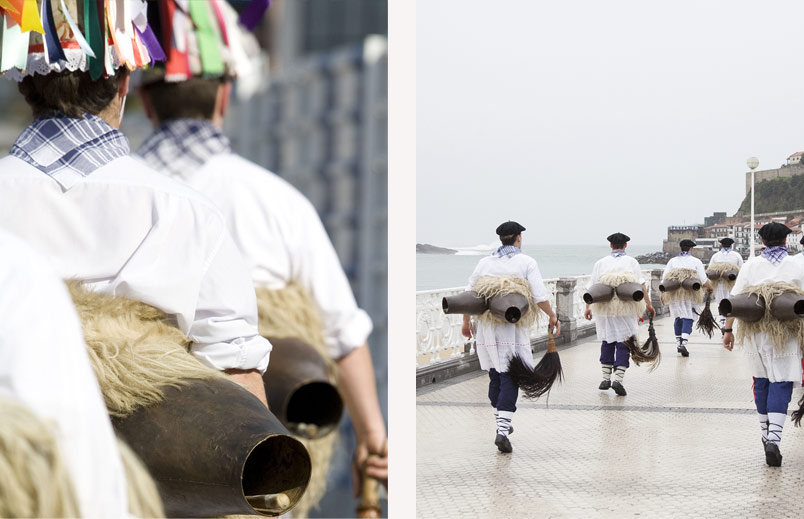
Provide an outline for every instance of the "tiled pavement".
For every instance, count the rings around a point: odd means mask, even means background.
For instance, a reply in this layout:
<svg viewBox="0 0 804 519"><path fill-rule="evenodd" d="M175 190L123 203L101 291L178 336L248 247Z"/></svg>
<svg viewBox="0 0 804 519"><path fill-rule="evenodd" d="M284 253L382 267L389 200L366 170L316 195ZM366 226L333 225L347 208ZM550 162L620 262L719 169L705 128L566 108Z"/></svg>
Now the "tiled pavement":
<svg viewBox="0 0 804 519"><path fill-rule="evenodd" d="M695 331L689 345L690 357L682 358L676 352L670 318L656 320L656 330L664 356L655 372L631 365L623 381L629 395L619 398L612 390L600 392L599 343L592 337L560 349L566 380L552 391L548 402L519 399L514 421L513 454L499 454L493 442L495 434L493 411L487 400L486 372L477 372L417 391L417 516L422 518L527 517L803 517L804 489L804 430L786 424L782 443L783 467L774 469L766 466L752 399L751 380L740 351L724 351L717 335L711 340ZM793 392L791 411L802 394L801 388ZM643 341L647 337L645 326L639 330Z"/></svg>

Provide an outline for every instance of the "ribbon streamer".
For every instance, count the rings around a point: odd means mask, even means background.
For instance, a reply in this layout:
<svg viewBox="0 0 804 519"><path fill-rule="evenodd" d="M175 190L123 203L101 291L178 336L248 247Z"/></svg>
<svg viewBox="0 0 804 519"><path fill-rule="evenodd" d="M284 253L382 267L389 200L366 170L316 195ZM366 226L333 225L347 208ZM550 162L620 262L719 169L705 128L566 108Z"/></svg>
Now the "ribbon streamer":
<svg viewBox="0 0 804 519"><path fill-rule="evenodd" d="M65 0L60 0L60 7L77 42L85 54L94 58L95 54L93 50L81 32L78 26L74 21L66 4L65 5Z"/></svg>
<svg viewBox="0 0 804 519"><path fill-rule="evenodd" d="M98 15L98 4L97 0L84 0L84 26L89 45L93 51L89 58L89 69L90 75L93 80L97 80L103 75L104 69L104 63L105 43L101 31L100 19Z"/></svg>
<svg viewBox="0 0 804 519"><path fill-rule="evenodd" d="M66 61L66 57L62 48L54 20L51 3L51 0L42 0L42 7L41 18L44 28L44 53L47 62L51 64L55 62Z"/></svg>
<svg viewBox="0 0 804 519"><path fill-rule="evenodd" d="M137 26L135 29L141 42L146 49L150 57L150 63L152 66L158 61L166 61L166 56L164 51L160 45L150 25L146 25L145 30L141 31Z"/></svg>
<svg viewBox="0 0 804 519"><path fill-rule="evenodd" d="M250 31L253 31L262 19L265 12L268 8L270 4L270 0L253 0L248 5L241 15L239 21L245 27Z"/></svg>
<svg viewBox="0 0 804 519"><path fill-rule="evenodd" d="M208 2L190 2L190 14L196 27L195 35L196 37L201 60L202 69L204 74L214 76L223 74L225 70L220 51L221 44L218 35L215 30L211 17Z"/></svg>
<svg viewBox="0 0 804 519"><path fill-rule="evenodd" d="M11 20L7 20L7 24L6 27L12 27L15 25L21 24L22 20L22 15L24 0L0 0L0 8L4 9L7 15L10 15Z"/></svg>
<svg viewBox="0 0 804 519"><path fill-rule="evenodd" d="M126 0L106 0L106 11L107 19L113 43L121 61L129 68L133 70L135 67L135 62L134 53L131 41L132 35L132 24Z"/></svg>
<svg viewBox="0 0 804 519"><path fill-rule="evenodd" d="M20 24L22 32L26 32L32 30L41 34L45 34L45 31L42 25L42 20L40 17L36 0L24 0ZM48 2L43 2L43 8L45 3L50 3Z"/></svg>
<svg viewBox="0 0 804 519"><path fill-rule="evenodd" d="M30 32L22 32L20 23L10 23L15 21L7 10L3 20L4 27L0 49L0 72L4 72L12 68L25 69L27 65L27 55L30 36Z"/></svg>

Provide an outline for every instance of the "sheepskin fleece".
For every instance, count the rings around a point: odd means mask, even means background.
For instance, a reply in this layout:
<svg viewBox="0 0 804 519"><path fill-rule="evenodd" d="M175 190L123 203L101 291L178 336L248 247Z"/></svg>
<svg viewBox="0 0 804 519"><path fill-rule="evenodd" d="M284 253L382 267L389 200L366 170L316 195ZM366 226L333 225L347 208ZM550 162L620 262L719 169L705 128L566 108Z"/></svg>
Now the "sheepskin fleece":
<svg viewBox="0 0 804 519"><path fill-rule="evenodd" d="M271 290L264 287L256 287L260 334L266 337L285 338L297 338L303 340L315 348L327 362L331 381L335 383L337 374L337 365L331 357L324 340L322 324L315 302L307 288L296 282L292 282L283 289ZM327 475L338 438L337 430L321 438L313 439L297 437L307 449L311 457L312 467L310 482L304 494L291 513L298 518L308 517L311 509L317 507L326 490Z"/></svg>
<svg viewBox="0 0 804 519"><path fill-rule="evenodd" d="M195 379L209 379L226 376L216 370L203 365L187 351L188 341L182 332L167 322L165 314L154 307L125 297L108 295L88 290L80 282L69 281L67 285L81 320L83 332L89 355L110 415L117 417L126 417L139 407L157 404L163 400L165 387L180 387Z"/></svg>
<svg viewBox="0 0 804 519"><path fill-rule="evenodd" d="M610 301L597 303L593 303L590 305L593 315L598 316L641 316L644 312L646 308L646 303L644 298L640 301L627 301L621 300L616 293ZM600 276L597 282L615 288L624 283L638 283L639 279L633 272L627 271L620 271L606 273Z"/></svg>
<svg viewBox="0 0 804 519"><path fill-rule="evenodd" d="M60 453L56 439L47 423L35 415L24 405L5 397L0 397L0 517L8 518L27 517L79 517L79 507L65 462Z"/></svg>
<svg viewBox="0 0 804 519"><path fill-rule="evenodd" d="M804 319L795 319L785 322L777 321L770 313L771 303L776 296L786 292L793 292L804 296L804 291L798 285L785 282L774 282L749 286L744 289L742 293L756 295L762 298L766 301L765 315L759 321L751 323L737 319L736 342L743 344L747 336L762 332L767 333L775 351L782 352L788 340L795 339L800 345L804 345Z"/></svg>
<svg viewBox="0 0 804 519"><path fill-rule="evenodd" d="M118 448L125 472L129 513L132 516L140 518L165 518L162 502L153 479L145 466L137 456L122 439L117 438Z"/></svg>
<svg viewBox="0 0 804 519"><path fill-rule="evenodd" d="M516 293L526 297L529 304L529 310L513 325L527 329L538 324L541 312L533 299L528 282L523 278L515 277L493 276L482 276L477 278L472 289L487 300L489 300L494 297ZM485 312L478 316L478 319L490 325L503 323L504 324L512 324L505 320L495 317L490 310L486 310Z"/></svg>
<svg viewBox="0 0 804 519"><path fill-rule="evenodd" d="M705 269L708 270L714 271L722 275L727 272L731 271L735 271L739 272L740 268L731 263L725 262L715 262ZM729 280L722 277L716 280L710 280L714 287L716 288L722 285L729 291L731 290L736 282L736 280Z"/></svg>
<svg viewBox="0 0 804 519"><path fill-rule="evenodd" d="M703 294L705 290L702 288L697 291L689 290L682 287L673 291L663 292L662 296L664 304L668 304L672 302L688 300L697 305L703 303ZM665 277L664 280L676 279L681 282L688 279L692 279L699 280L698 274L695 269L677 268L669 271Z"/></svg>

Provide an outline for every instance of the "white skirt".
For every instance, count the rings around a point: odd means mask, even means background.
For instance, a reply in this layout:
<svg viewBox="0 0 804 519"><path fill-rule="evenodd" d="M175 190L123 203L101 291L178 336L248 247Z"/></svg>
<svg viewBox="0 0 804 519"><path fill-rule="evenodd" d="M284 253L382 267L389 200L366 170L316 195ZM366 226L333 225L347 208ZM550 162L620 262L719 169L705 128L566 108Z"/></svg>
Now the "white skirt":
<svg viewBox="0 0 804 519"><path fill-rule="evenodd" d="M698 315L693 312L693 309L697 309L697 305L694 305L692 301L688 300L683 300L681 301L674 301L669 303L669 307L671 318L693 319L697 319Z"/></svg>
<svg viewBox="0 0 804 519"><path fill-rule="evenodd" d="M636 336L638 332L638 318L632 315L630 316L596 316L595 321L598 341L615 342L623 342L632 336Z"/></svg>
<svg viewBox="0 0 804 519"><path fill-rule="evenodd" d="M796 340L789 340L782 351L776 351L770 343L767 334L759 333L751 337L747 337L744 346L744 352L749 364L751 375L757 378L766 378L773 382L785 382L792 381L795 387L800 387L802 382L802 352Z"/></svg>
<svg viewBox="0 0 804 519"><path fill-rule="evenodd" d="M499 372L507 372L508 362L512 356L517 355L521 357L526 365L533 368L534 366L528 330L510 323L488 324L481 322L476 322L476 350L481 368L487 371L493 368Z"/></svg>

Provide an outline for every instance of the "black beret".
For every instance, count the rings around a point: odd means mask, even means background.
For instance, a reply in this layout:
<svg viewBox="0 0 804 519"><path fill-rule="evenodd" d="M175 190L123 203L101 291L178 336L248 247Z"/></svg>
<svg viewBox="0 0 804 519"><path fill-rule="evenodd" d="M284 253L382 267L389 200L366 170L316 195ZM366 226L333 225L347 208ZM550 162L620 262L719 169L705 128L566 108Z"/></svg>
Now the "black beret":
<svg viewBox="0 0 804 519"><path fill-rule="evenodd" d="M516 222L512 221L508 221L499 225L496 230L496 234L499 236L507 236L520 234L521 232L526 230L523 226Z"/></svg>
<svg viewBox="0 0 804 519"><path fill-rule="evenodd" d="M800 239L800 244L804 245L804 237L802 237L801 241Z"/></svg>
<svg viewBox="0 0 804 519"><path fill-rule="evenodd" d="M685 240L681 240L679 244L681 248L688 247L693 247L697 245L694 241L687 239L683 239Z"/></svg>
<svg viewBox="0 0 804 519"><path fill-rule="evenodd" d="M730 247L733 243L734 245L734 240L731 238L726 237L718 241L725 247Z"/></svg>
<svg viewBox="0 0 804 519"><path fill-rule="evenodd" d="M607 237L607 241L611 243L622 244L626 243L630 241L630 237L622 233L617 232Z"/></svg>
<svg viewBox="0 0 804 519"><path fill-rule="evenodd" d="M777 241L782 239L792 232L786 225L776 222L772 222L762 226L759 231L759 236L767 241Z"/></svg>

